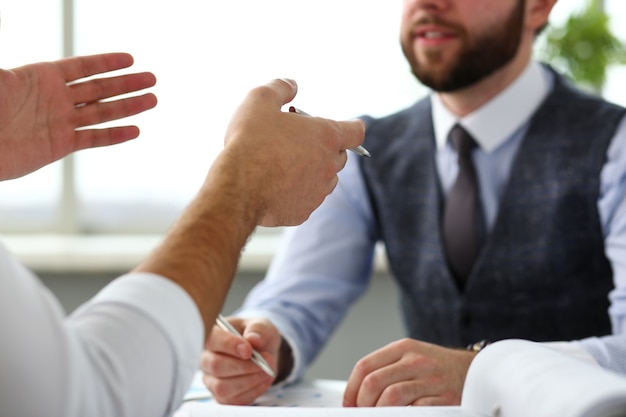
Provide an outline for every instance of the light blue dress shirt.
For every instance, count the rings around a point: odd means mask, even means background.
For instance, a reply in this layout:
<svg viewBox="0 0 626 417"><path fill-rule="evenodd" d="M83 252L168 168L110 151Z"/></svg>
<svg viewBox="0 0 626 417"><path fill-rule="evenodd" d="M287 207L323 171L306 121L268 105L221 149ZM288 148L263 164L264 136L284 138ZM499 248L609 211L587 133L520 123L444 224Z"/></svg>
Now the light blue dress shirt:
<svg viewBox="0 0 626 417"><path fill-rule="evenodd" d="M343 317L352 302L366 290L371 274L373 256L376 246L375 221L357 161L357 156L349 155L347 166L339 174L339 185L303 225L286 230L282 243L265 279L250 293L238 315L246 317L266 317L273 321L294 350L295 368L289 380L300 377ZM438 94L431 95L437 151L436 162L444 193L449 190L457 174L456 153L445 139L455 123L460 123L473 135L479 145L473 155L480 184L482 202L488 230L493 226L498 211L500 198L508 181L512 160L528 128L530 119L553 86L552 74L533 61L509 87L476 111L460 119L448 111ZM592 338L569 344L568 350L584 350L603 366L626 372L626 172L626 120L622 120L607 153L607 160L601 173L601 187L598 205L605 241L606 254L613 268L615 288L609 295L611 304L609 312L615 337Z"/></svg>

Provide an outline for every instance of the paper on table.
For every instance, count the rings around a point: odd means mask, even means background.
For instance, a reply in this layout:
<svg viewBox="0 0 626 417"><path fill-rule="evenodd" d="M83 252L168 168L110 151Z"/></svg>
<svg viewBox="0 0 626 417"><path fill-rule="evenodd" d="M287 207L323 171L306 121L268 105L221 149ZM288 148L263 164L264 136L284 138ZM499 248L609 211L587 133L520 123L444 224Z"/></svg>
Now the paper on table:
<svg viewBox="0 0 626 417"><path fill-rule="evenodd" d="M466 379L462 402L463 407L474 412L502 417L553 417L557 416L578 417L626 417L626 378L539 344L521 340L506 340L489 345L473 360Z"/></svg>
<svg viewBox="0 0 626 417"><path fill-rule="evenodd" d="M214 407L208 407L198 403L193 403L187 408L184 417L485 417L464 410L460 407L378 407L356 408L341 408L337 407L321 408L277 407L222 406Z"/></svg>
<svg viewBox="0 0 626 417"><path fill-rule="evenodd" d="M346 381L326 380L312 380L278 388L273 388L256 400L252 406L236 406L220 405L211 398L199 401L186 402L173 417L297 417L319 416L336 417L402 417L406 416L419 417L485 417L464 410L459 407L399 407L371 408L341 408ZM188 392L187 398L194 396L202 396L208 393L201 380L201 374L197 373Z"/></svg>
<svg viewBox="0 0 626 417"><path fill-rule="evenodd" d="M174 417L307 417L311 416L344 417L555 417L626 417L626 378L610 372L537 343L519 340L506 340L489 345L474 360L467 375L461 407L404 407L340 408L345 382L319 380L292 385L270 391L258 399L254 406L230 406L220 405L211 400L185 403ZM198 374L190 390L190 394L199 389L205 389Z"/></svg>
<svg viewBox="0 0 626 417"><path fill-rule="evenodd" d="M312 381L303 381L299 383L286 386L271 388L265 393L254 401L252 406L278 407L341 407L346 383L345 381L329 380L314 380ZM197 372L187 393L184 398L188 401L193 399L200 398L200 401L206 404L219 406L219 404L212 399L210 393L201 381L201 373Z"/></svg>

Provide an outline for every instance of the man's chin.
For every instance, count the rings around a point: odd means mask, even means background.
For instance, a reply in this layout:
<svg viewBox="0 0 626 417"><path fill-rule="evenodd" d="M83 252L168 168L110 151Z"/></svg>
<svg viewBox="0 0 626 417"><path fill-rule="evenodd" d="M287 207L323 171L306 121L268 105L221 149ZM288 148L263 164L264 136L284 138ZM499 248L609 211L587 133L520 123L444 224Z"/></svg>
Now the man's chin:
<svg viewBox="0 0 626 417"><path fill-rule="evenodd" d="M447 74L443 68L442 69L430 70L428 71L414 72L414 74L419 81L421 83L434 91L443 92L443 89L446 89L447 79Z"/></svg>

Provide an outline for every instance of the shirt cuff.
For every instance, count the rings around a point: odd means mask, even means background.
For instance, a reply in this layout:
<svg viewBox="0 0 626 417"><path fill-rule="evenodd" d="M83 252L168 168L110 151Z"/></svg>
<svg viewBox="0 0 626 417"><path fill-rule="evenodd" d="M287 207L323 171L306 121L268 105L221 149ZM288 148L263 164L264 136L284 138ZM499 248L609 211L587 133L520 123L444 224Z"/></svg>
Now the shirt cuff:
<svg viewBox="0 0 626 417"><path fill-rule="evenodd" d="M598 362L594 358L591 354L578 344L574 342L543 342L542 345L546 346L566 354L570 356L594 365L599 366Z"/></svg>
<svg viewBox="0 0 626 417"><path fill-rule="evenodd" d="M187 292L176 283L157 274L145 273L131 273L120 277L113 281L105 287L89 301L77 310L73 315L78 316L98 304L109 304L114 303L123 305L138 312L154 322L157 327L161 330L169 342L176 358L176 366L172 391L174 401L180 400L188 389L198 365L199 360L204 344L204 327L201 316L197 307Z"/></svg>

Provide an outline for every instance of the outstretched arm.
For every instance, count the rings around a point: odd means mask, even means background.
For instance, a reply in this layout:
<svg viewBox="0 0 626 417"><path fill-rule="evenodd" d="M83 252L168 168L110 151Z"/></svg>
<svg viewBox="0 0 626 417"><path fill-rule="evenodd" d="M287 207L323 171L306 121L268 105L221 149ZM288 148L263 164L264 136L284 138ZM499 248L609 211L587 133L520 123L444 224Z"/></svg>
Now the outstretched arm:
<svg viewBox="0 0 626 417"><path fill-rule="evenodd" d="M15 415L78 416L115 416L172 415L197 368L204 335L208 338L234 274L241 249L256 225L296 224L305 220L337 183L337 173L346 163L346 149L360 145L365 127L359 122L337 122L315 118L306 118L282 111L280 107L296 95L294 82L277 80L252 90L236 114L226 134L226 145L194 199L157 248L134 272L114 281L65 321L58 303L33 276L0 248L0 328L4 337L0 347L0 403L4 412ZM46 401L24 401L23 392L37 392Z"/></svg>
<svg viewBox="0 0 626 417"><path fill-rule="evenodd" d="M0 147L4 150L0 155L0 180L12 179L28 174L77 150L114 144L138 137L139 129L135 126L123 126L98 129L87 127L134 115L154 107L156 103L156 97L150 93L132 97L117 97L124 94L136 92L154 86L157 78L151 73L139 73L88 79L84 78L130 67L133 63L132 55L124 53L110 53L97 55L68 58L56 61L32 64L9 70L0 70Z"/></svg>
<svg viewBox="0 0 626 417"><path fill-rule="evenodd" d="M183 287L197 303L209 335L235 271L241 250L256 226L296 225L305 221L337 184L337 174L345 165L347 158L346 149L360 145L364 136L364 125L359 121L339 122L318 118L307 118L281 111L281 106L295 98L297 87L292 81L276 80L251 91L233 117L226 133L226 147L216 160L199 192L166 236L161 246L138 267L138 271L155 273L169 278Z"/></svg>

